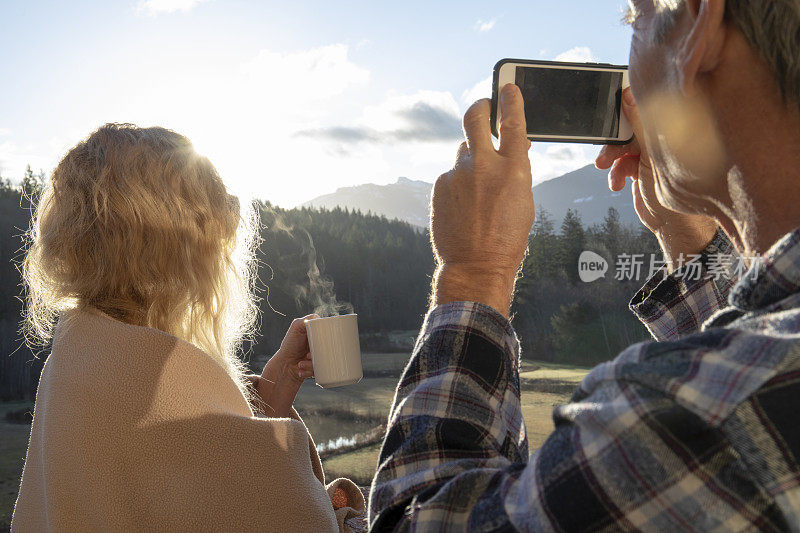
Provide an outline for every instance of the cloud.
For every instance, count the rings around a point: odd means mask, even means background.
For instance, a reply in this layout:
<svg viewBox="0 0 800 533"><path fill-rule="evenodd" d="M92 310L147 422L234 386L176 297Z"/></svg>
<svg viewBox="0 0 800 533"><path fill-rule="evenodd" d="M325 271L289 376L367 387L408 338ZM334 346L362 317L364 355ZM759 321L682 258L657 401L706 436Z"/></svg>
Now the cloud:
<svg viewBox="0 0 800 533"><path fill-rule="evenodd" d="M11 130L7 128L0 128L0 136L7 136L11 134Z"/></svg>
<svg viewBox="0 0 800 533"><path fill-rule="evenodd" d="M477 32L482 33L486 33L492 30L495 26L499 18L495 17L487 21L480 19L475 22L474 28Z"/></svg>
<svg viewBox="0 0 800 533"><path fill-rule="evenodd" d="M30 144L23 146L9 140L0 143L0 176L17 181L22 178L22 172L29 163L35 171L46 166L48 162L45 158L38 154L34 147Z"/></svg>
<svg viewBox="0 0 800 533"><path fill-rule="evenodd" d="M159 14L169 14L177 11L188 12L199 4L209 0L140 0L137 6L137 13L151 16L155 16Z"/></svg>
<svg viewBox="0 0 800 533"><path fill-rule="evenodd" d="M586 157L582 147L573 145L558 145L548 147L545 151L545 156L555 161L571 161L582 160Z"/></svg>
<svg viewBox="0 0 800 533"><path fill-rule="evenodd" d="M462 137L461 122L457 105L449 93L437 93L430 91L423 91L411 96L396 96L389 99L380 106L365 110L365 118L362 124L351 126L339 126L301 130L296 136L335 142L340 144L367 143L412 143L456 141Z"/></svg>
<svg viewBox="0 0 800 533"><path fill-rule="evenodd" d="M369 81L370 74L368 70L357 65L348 59L348 46L344 44L335 44L292 53L281 53L268 50L261 50L256 57L243 65L242 72L246 75L248 84L258 86L262 97L291 96L291 100L300 102L312 100L319 101L341 93L349 87L363 84Z"/></svg>
<svg viewBox="0 0 800 533"><path fill-rule="evenodd" d="M397 115L407 121L411 125L409 129L396 131L399 140L430 141L459 139L462 135L460 117L450 109L440 108L425 102L418 102L409 108L397 111Z"/></svg>
<svg viewBox="0 0 800 533"><path fill-rule="evenodd" d="M346 144L361 142L379 142L384 140L383 133L368 127L340 126L332 126L334 127L318 128L298 131L295 135L299 137L306 137L316 139L335 141ZM387 142L390 139L386 138Z"/></svg>
<svg viewBox="0 0 800 533"><path fill-rule="evenodd" d="M477 83L471 88L464 91L461 98L462 102L467 105L470 105L477 100L485 98L491 98L492 86L492 77L491 75Z"/></svg>
<svg viewBox="0 0 800 533"><path fill-rule="evenodd" d="M534 185L583 167L593 162L599 147L590 147L585 145L547 144L535 143L530 152Z"/></svg>
<svg viewBox="0 0 800 533"><path fill-rule="evenodd" d="M555 58L556 61L571 62L594 62L597 60L589 47L575 47L558 55Z"/></svg>

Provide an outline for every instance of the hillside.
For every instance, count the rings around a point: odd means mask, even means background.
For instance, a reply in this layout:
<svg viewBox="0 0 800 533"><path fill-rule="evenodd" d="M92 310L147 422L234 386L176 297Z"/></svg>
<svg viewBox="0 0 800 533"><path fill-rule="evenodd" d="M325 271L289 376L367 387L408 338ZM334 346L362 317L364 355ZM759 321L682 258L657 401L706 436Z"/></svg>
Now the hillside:
<svg viewBox="0 0 800 533"><path fill-rule="evenodd" d="M628 188L620 192L613 192L608 189L607 180L607 171L597 170L594 166L590 165L580 169L537 185L533 189L534 198L537 208L543 207L558 221L562 220L568 209L577 210L584 224L601 224L610 207L614 207L620 213L620 219L623 224L640 224L638 217L634 211L632 197Z"/></svg>
<svg viewBox="0 0 800 533"><path fill-rule="evenodd" d="M423 181L415 181L401 176L396 183L386 185L366 184L357 186L340 188L334 193L321 196L303 204L303 207L311 207L331 209L339 207L362 211L385 216L390 219L398 219L419 227L426 227L428 223L428 206L431 190L431 184Z"/></svg>
<svg viewBox="0 0 800 533"><path fill-rule="evenodd" d="M562 220L568 209L577 210L586 225L601 223L610 206L617 209L623 224L638 224L638 219L634 211L631 195L627 190L617 193L611 192L607 186L606 172L598 170L591 165L539 184L533 188L534 198L537 208L545 208L556 221ZM342 188L333 193L315 198L302 206L332 209L337 206L376 214L405 221L415 226L425 227L428 223L428 206L432 184L422 181L417 181L400 177L396 183L385 185L368 184Z"/></svg>

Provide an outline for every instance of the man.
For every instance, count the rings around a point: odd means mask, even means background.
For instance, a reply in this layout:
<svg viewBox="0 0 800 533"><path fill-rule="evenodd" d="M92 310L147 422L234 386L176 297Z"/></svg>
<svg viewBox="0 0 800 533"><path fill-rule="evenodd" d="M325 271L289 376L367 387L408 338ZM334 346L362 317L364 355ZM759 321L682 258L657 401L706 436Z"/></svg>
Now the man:
<svg viewBox="0 0 800 533"><path fill-rule="evenodd" d="M800 0L635 0L632 4L631 94L626 92L624 109L634 126L637 141L624 148L606 147L596 165L609 169L609 186L618 191L632 175L636 211L661 242L668 264L636 296L631 306L658 341L636 345L589 373L568 404L554 409L556 428L542 448L529 457L519 399L518 342L507 318L515 279L533 219L530 171L521 96L514 86L503 87L499 151L490 142L488 101L477 102L464 117L467 143L460 148L455 168L438 179L432 201L432 237L438 264L433 284L432 305L409 365L399 384L371 495L370 520L375 530L416 530L707 531L800 529L800 229ZM714 255L734 253L730 240L743 255L763 257L735 286L705 274L699 282L681 278L681 254L701 254L704 270Z"/></svg>

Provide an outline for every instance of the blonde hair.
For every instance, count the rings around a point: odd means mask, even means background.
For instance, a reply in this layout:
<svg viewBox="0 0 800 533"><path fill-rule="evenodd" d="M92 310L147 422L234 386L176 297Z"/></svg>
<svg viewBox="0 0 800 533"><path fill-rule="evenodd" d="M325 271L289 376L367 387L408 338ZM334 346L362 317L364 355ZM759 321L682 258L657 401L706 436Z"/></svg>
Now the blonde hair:
<svg viewBox="0 0 800 533"><path fill-rule="evenodd" d="M244 339L251 335L259 312L254 293L257 214L250 206L241 207L236 197L229 194L210 160L197 154L187 138L165 128L141 128L127 124L105 124L69 151L58 165L41 192L28 235L28 247L22 270L26 291L25 334L30 344L45 345L51 340L55 323L62 311L89 305L125 323L156 328L192 343L216 359L245 392L244 365L235 354Z"/></svg>

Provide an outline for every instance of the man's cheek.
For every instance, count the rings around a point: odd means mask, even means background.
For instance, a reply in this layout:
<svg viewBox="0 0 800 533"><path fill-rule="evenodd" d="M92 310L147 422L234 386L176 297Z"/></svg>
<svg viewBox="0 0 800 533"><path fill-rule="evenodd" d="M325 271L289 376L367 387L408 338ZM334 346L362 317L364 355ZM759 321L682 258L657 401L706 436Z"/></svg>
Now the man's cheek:
<svg viewBox="0 0 800 533"><path fill-rule="evenodd" d="M686 187L696 194L714 194L724 181L727 174L725 148L708 102L700 95L688 97L673 88L649 96L646 101L640 104L641 115L648 131L657 132L653 137L663 168L678 185Z"/></svg>

